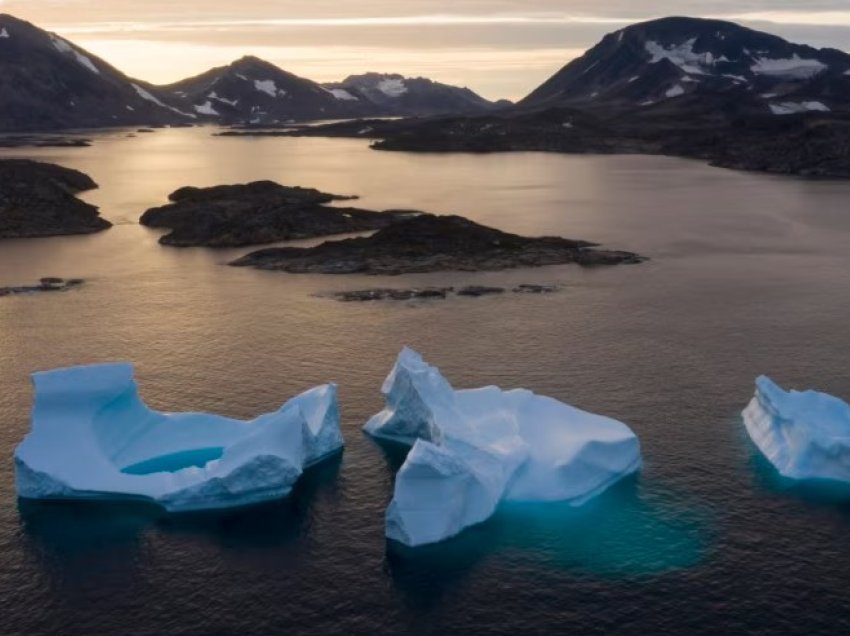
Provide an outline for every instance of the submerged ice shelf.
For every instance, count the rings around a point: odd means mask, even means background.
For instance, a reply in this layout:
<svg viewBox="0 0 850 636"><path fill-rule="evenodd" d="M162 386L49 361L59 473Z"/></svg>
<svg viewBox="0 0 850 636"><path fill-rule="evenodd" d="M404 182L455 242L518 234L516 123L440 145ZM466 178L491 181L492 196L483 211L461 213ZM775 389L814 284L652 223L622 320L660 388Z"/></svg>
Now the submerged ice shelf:
<svg viewBox="0 0 850 636"><path fill-rule="evenodd" d="M747 432L760 451L784 477L800 480L813 480L817 479L850 482L850 405L836 397L815 391L786 391L764 375L756 379L756 394L742 414Z"/></svg>
<svg viewBox="0 0 850 636"><path fill-rule="evenodd" d="M396 478L394 495L387 512L386 535L410 547L443 541L490 517L501 500L530 501L563 501L578 505L599 494L618 480L638 470L641 464L639 441L627 425L615 420L583 411L553 399L524 390L504 391L496 387L455 391L437 369L428 365L415 351L404 349L382 387L388 405L367 423L364 430L371 435L413 445Z"/></svg>
<svg viewBox="0 0 850 636"><path fill-rule="evenodd" d="M20 497L34 499L63 499L140 500L153 502L171 511L229 508L287 496L305 468L340 450L343 445L335 385L318 386L288 401L277 411L246 422L214 415L197 413L166 414L150 410L139 397L131 364L103 364L63 369L34 374L35 400L32 417L32 430L15 451L16 488Z"/></svg>

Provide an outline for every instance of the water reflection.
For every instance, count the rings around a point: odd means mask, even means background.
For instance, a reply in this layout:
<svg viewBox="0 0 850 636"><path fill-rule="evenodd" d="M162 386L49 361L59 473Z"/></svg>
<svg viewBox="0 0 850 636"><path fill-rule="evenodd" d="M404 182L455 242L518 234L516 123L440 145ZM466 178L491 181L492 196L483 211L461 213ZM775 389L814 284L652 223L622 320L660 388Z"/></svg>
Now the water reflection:
<svg viewBox="0 0 850 636"><path fill-rule="evenodd" d="M768 492L785 496L792 496L810 504L837 508L850 515L850 483L824 479L796 480L782 476L766 457L760 453L750 440L751 453L749 463L754 475L753 479L755 487Z"/></svg>
<svg viewBox="0 0 850 636"><path fill-rule="evenodd" d="M456 570L464 563L471 567L481 556L491 552L510 552L513 558L538 565L582 571L598 575L631 576L653 575L694 566L698 563L706 548L707 519L705 514L694 509L685 510L680 497L654 494L651 499L642 490L637 477L624 480L584 506L573 507L563 503L503 503L491 519L442 544L413 549L388 541L388 564L404 563L403 567L390 568L393 574L404 573L403 579L409 577L418 562L431 577L436 569Z"/></svg>
<svg viewBox="0 0 850 636"><path fill-rule="evenodd" d="M568 570L578 574L599 577L629 578L658 575L697 566L707 552L711 521L707 511L693 506L687 499L670 493L645 491L637 474L623 480L598 497L577 508L561 502L531 503L506 502L501 504L492 518L440 544L410 548L394 541L387 541L385 569L409 605L422 609L435 606L485 560L494 555L510 560L516 568ZM408 450L404 445L376 440L393 474L402 466Z"/></svg>
<svg viewBox="0 0 850 636"><path fill-rule="evenodd" d="M149 540L154 535L165 534L243 551L287 548L294 553L301 550L317 522L317 508L327 507L327 498L335 498L342 459L341 453L305 471L289 498L234 510L196 512L172 515L155 505L136 502L45 502L19 500L18 505L25 550L41 563L51 582L60 588L59 592L73 594L75 589L97 589L107 583L110 587L120 581L129 584L137 575L137 565L152 558L147 552Z"/></svg>

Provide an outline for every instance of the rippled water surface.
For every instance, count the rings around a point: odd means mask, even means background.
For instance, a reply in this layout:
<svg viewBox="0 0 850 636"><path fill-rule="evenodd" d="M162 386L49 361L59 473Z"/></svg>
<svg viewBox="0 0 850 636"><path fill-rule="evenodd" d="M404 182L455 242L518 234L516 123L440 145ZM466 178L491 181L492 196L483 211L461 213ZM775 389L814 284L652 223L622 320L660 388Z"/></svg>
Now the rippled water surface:
<svg viewBox="0 0 850 636"><path fill-rule="evenodd" d="M784 384L850 396L850 183L806 181L723 171L688 161L645 157L574 157L542 154L425 156L370 151L363 141L213 138L208 130L186 129L127 138L124 133L103 134L91 148L2 151L2 156L30 156L82 169L102 186L84 196L117 226L96 236L0 242L0 285L29 283L42 276L84 277L89 283L75 292L0 298L0 633L5 634L686 634L841 634L850 631L850 505L846 493L793 486L779 480L748 442L739 417L758 374L767 373ZM40 369L111 360L134 361L144 399L160 410L212 410L243 419L276 408L288 397L320 382L339 382L346 447L343 457L310 471L289 500L238 512L168 517L146 507L20 504L14 496L12 451L28 429L29 373ZM383 515L404 452L363 438L359 426L382 406L380 383L403 344L415 346L459 388L484 385L521 386L628 422L642 438L644 471L582 508L532 505L505 505L492 520L443 545L412 552L384 542ZM362 207L455 212L509 231L590 239L653 257L644 265L591 271L569 266L497 273L432 274L385 279L265 273L223 265L245 251L160 248L157 233L135 224L140 214L178 187L262 179L362 196ZM560 283L561 294L402 303L344 304L317 297L322 292L384 285Z"/></svg>

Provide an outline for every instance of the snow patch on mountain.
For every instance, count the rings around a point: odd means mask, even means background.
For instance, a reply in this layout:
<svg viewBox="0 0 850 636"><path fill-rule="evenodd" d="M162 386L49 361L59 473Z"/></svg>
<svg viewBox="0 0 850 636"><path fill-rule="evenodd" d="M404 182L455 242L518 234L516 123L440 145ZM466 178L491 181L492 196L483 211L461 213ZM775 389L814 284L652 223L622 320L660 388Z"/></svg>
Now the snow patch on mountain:
<svg viewBox="0 0 850 636"><path fill-rule="evenodd" d="M392 98L396 98L408 92L408 88L405 84L403 79L395 78L385 78L380 81L377 86L377 89L387 96Z"/></svg>
<svg viewBox="0 0 850 636"><path fill-rule="evenodd" d="M823 112L830 112L830 108L821 102L817 101L807 101L805 102L785 102L769 105L771 112L775 115L789 115L798 113L814 111Z"/></svg>
<svg viewBox="0 0 850 636"><path fill-rule="evenodd" d="M359 99L348 91L344 89L325 89L331 94L338 100L343 101L359 101Z"/></svg>
<svg viewBox="0 0 850 636"><path fill-rule="evenodd" d="M254 80L254 85L256 90L267 94L273 97L286 96L286 91L278 89L276 83L272 80Z"/></svg>
<svg viewBox="0 0 850 636"><path fill-rule="evenodd" d="M791 58L784 59L756 58L754 63L751 67L751 71L756 74L763 75L783 77L791 79L809 79L826 70L829 66L815 59L803 59L798 54L794 54Z"/></svg>
<svg viewBox="0 0 850 636"><path fill-rule="evenodd" d="M239 100L231 100L224 98L220 96L214 91L209 93L208 98L211 100L215 100L229 105L234 107L238 104Z"/></svg>
<svg viewBox="0 0 850 636"><path fill-rule="evenodd" d="M151 102L163 108L165 108L183 116L192 118L196 118L196 115L189 113L185 113L177 109L162 102L152 94L136 84L131 84L132 87L141 98Z"/></svg>
<svg viewBox="0 0 850 636"><path fill-rule="evenodd" d="M11 37L8 31L4 26L0 31L0 39L8 39Z"/></svg>
<svg viewBox="0 0 850 636"><path fill-rule="evenodd" d="M51 34L50 37L54 47L61 53L75 57L76 61L80 64L94 73L99 75L100 73L99 69L94 65L90 59L76 50L71 44L59 37Z"/></svg>
<svg viewBox="0 0 850 636"><path fill-rule="evenodd" d="M706 74L713 68L717 61L726 61L726 57L716 58L711 52L695 53L693 47L697 38L693 38L683 43L667 47L655 41L649 41L645 43L645 49L652 57L650 63L654 64L666 59L674 64L687 73L696 74Z"/></svg>
<svg viewBox="0 0 850 636"><path fill-rule="evenodd" d="M212 104L213 103L209 100L203 104L199 105L194 105L194 110L198 113L203 115L216 116L220 114L216 111Z"/></svg>
<svg viewBox="0 0 850 636"><path fill-rule="evenodd" d="M681 85L677 85L666 91L666 97L671 98L677 97L682 95L685 93L685 89Z"/></svg>

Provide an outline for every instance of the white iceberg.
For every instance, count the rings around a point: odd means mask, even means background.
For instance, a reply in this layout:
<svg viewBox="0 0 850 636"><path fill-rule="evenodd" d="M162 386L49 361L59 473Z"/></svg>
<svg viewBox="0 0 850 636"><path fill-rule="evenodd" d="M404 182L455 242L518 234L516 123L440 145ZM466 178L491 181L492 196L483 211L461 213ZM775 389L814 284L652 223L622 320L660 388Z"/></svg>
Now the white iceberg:
<svg viewBox="0 0 850 636"><path fill-rule="evenodd" d="M33 374L35 394L31 431L15 451L16 490L21 498L40 499L139 500L153 502L172 512L241 506L286 496L305 468L340 450L342 445L335 385L325 385L310 390L288 401L280 410L247 422L205 413L165 414L150 410L139 397L131 364L100 364Z"/></svg>
<svg viewBox="0 0 850 636"><path fill-rule="evenodd" d="M639 441L629 427L618 421L583 411L526 390L503 391L496 387L455 391L436 368L429 366L415 351L405 348L382 387L388 406L367 423L364 430L373 436L414 445L396 478L393 500L387 511L386 536L407 545L415 546L442 541L490 517L500 501L563 501L579 506L625 476L637 471L641 464Z"/></svg>
<svg viewBox="0 0 850 636"><path fill-rule="evenodd" d="M797 480L818 479L850 482L850 405L833 396L815 391L785 391L766 376L757 378L755 395L742 414L747 432L758 448L783 476Z"/></svg>

